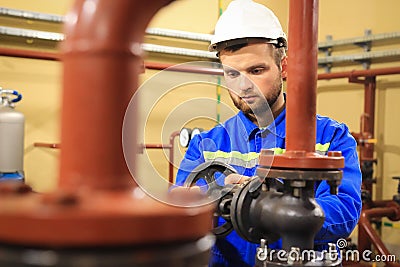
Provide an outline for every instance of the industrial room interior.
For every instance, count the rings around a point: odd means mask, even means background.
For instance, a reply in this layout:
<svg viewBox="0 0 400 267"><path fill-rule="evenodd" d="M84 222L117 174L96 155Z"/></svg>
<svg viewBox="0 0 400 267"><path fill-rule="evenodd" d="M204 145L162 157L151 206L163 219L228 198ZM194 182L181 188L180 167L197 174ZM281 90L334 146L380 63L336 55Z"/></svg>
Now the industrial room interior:
<svg viewBox="0 0 400 267"><path fill-rule="evenodd" d="M400 90L400 37L398 13L400 2L396 0L320 0L319 4L318 41L318 77L316 95L316 109L317 113L345 123L357 141L361 166L367 169L368 177L363 177L364 192L372 202L390 201L400 194L400 142L398 136L400 129ZM143 70L139 65L137 95L140 95L138 117L137 137L139 146L135 166L135 178L144 191L154 198L161 192L168 191L168 181L173 183L180 163L187 148L178 142L182 128L208 130L237 113L219 74L201 72L202 68L212 69L219 60L206 49L216 21L232 0L176 0L157 11L147 26L144 38ZM36 193L46 195L58 190L60 170L60 153L65 146L61 142L61 119L63 107L63 59L60 47L63 36L63 17L73 8L74 0L39 0L35 1L13 0L0 0L0 88L19 91L23 99L15 104L15 109L25 116L23 163L24 182ZM384 216L369 221L387 250L396 257L398 265L400 258L400 222ZM284 32L288 31L289 11L289 1L267 0L254 0L272 9L280 19ZM119 94L118 88L113 88L109 93L125 106L130 100ZM347 241L358 245L359 232L357 226ZM106 106L99 111L99 116L107 117L110 107ZM368 239L376 253L381 253L372 239ZM365 263L365 266L387 266L382 263ZM77 124L76 129L85 134L85 126ZM0 244L19 237L2 239L0 232ZM157 231L167 232L172 223ZM184 71L167 69L177 65ZM373 209L375 205L366 203L365 208ZM174 241L173 233L164 240ZM29 229L22 219L19 225ZM0 209L0 226L2 213L3 205ZM179 84L180 78L188 81ZM78 145L74 149L79 153ZM89 89L96 94L96 89ZM372 125L372 130L365 124ZM59 246L61 241L54 241ZM73 182L67 186L73 187Z"/></svg>

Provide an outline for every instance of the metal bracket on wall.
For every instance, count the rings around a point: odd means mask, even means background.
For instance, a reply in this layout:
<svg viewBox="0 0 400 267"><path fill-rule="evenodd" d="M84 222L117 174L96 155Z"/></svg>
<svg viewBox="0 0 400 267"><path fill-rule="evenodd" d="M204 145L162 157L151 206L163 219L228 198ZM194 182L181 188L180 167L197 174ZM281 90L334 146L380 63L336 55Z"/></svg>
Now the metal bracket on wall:
<svg viewBox="0 0 400 267"><path fill-rule="evenodd" d="M359 43L355 43L355 45L360 46L362 49L363 47L364 52L370 52L371 50L372 45L372 41L370 40L366 41L360 42ZM369 69L371 64L371 60L369 59L365 59L367 60L361 60L359 61L362 65L364 70L365 69ZM369 29L365 30L365 36L367 37L371 35L372 33L373 32Z"/></svg>
<svg viewBox="0 0 400 267"><path fill-rule="evenodd" d="M366 29L365 36L338 40L333 40L332 34L326 37L326 42L320 42L318 47L320 51L324 53L325 57L319 57L318 62L319 66L325 68L325 72L330 73L332 66L338 66L354 64L361 64L364 69L370 69L371 64L373 63L394 62L400 60L400 50L396 49L392 49L376 51L371 51L373 45L378 46L383 46L400 43L400 32L377 34L373 35L370 29ZM355 47L361 47L364 51L360 53L346 54L336 56L332 55L333 51L338 52L349 49L353 49Z"/></svg>

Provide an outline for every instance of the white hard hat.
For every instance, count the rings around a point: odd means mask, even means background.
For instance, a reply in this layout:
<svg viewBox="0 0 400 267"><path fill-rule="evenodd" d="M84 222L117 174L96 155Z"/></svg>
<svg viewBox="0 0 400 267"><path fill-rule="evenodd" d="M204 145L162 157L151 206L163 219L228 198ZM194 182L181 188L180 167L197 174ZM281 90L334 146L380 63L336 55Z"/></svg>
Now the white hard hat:
<svg viewBox="0 0 400 267"><path fill-rule="evenodd" d="M226 47L237 44L250 42L248 41L254 38L261 39L259 38L266 39L265 42L274 44L280 47L286 47L287 44L286 35L283 31L280 23L278 19L272 11L263 5L253 2L253 0L233 0L219 19L215 28L215 32L211 40L209 51L220 51Z"/></svg>

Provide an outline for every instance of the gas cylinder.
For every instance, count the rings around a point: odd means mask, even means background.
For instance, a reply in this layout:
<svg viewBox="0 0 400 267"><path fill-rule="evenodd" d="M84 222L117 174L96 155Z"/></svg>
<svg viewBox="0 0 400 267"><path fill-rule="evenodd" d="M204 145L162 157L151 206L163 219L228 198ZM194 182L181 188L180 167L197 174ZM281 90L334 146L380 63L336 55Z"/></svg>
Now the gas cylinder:
<svg viewBox="0 0 400 267"><path fill-rule="evenodd" d="M23 161L24 155L24 130L25 118L23 114L15 109L15 103L18 102L22 99L22 95L18 92L14 90L2 89L0 86L0 181L9 180L19 180L24 181Z"/></svg>

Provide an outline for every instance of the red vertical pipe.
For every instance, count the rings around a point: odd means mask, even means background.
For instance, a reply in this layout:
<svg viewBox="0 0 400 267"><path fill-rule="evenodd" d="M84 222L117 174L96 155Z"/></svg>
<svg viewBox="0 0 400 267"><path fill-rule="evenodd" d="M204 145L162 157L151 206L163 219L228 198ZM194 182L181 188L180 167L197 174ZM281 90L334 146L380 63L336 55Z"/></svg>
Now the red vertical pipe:
<svg viewBox="0 0 400 267"><path fill-rule="evenodd" d="M288 62L287 93L287 100L286 105L287 113L286 117L287 121L286 126L286 151L299 151L314 152L316 139L316 88L318 63L317 59L318 53L318 0L290 0L289 13Z"/></svg>
<svg viewBox="0 0 400 267"><path fill-rule="evenodd" d="M376 76L366 77L364 83L364 112L365 116L363 120L362 131L363 133L367 133L371 134L371 138L373 138L374 134L375 109L376 82ZM364 151L365 155L362 155L366 158L373 159L373 144L366 144L367 149Z"/></svg>
<svg viewBox="0 0 400 267"><path fill-rule="evenodd" d="M376 76L366 76L364 80L364 113L361 119L361 125L360 129L361 133L361 137L374 138L375 105L376 87ZM359 248L362 248L364 250L371 250L371 242L381 242L379 238L377 240L376 236L371 237L371 234L377 234L375 232L370 230L365 224L370 227L369 220L365 219L360 221L360 226L358 232L358 240ZM360 160L362 164L364 160L369 160L373 159L374 149L374 144L366 143L360 146ZM363 181L363 189L369 192L372 197L373 194L373 184L369 181ZM363 213L361 217L362 219L364 217L365 209L367 209L370 203L366 203L363 207ZM378 206L374 201L373 204Z"/></svg>
<svg viewBox="0 0 400 267"><path fill-rule="evenodd" d="M161 0L149 1L145 4L138 0L77 0L72 10L66 17L65 28L66 38L62 45L64 71L63 90L62 128L61 141L63 147L61 151L59 184L61 188L72 190L79 186L100 190L129 188L133 182L124 160L122 145L122 127L125 111L131 97L137 87L141 61L141 45L147 24L157 11L172 0ZM128 148L134 156L136 147L135 130L132 129Z"/></svg>
<svg viewBox="0 0 400 267"><path fill-rule="evenodd" d="M363 120L362 129L361 128L362 133L368 133L370 138L374 138L375 105L376 87L376 76L366 77L364 83L364 115L362 119ZM374 143L366 143L361 151L362 154L360 156L361 160L370 160L374 158ZM372 183L368 182L364 184L365 189L372 195L373 188Z"/></svg>
<svg viewBox="0 0 400 267"><path fill-rule="evenodd" d="M170 147L169 156L169 183L174 183L174 155L175 141L175 137L179 136L180 131L175 131L171 133L169 140Z"/></svg>

